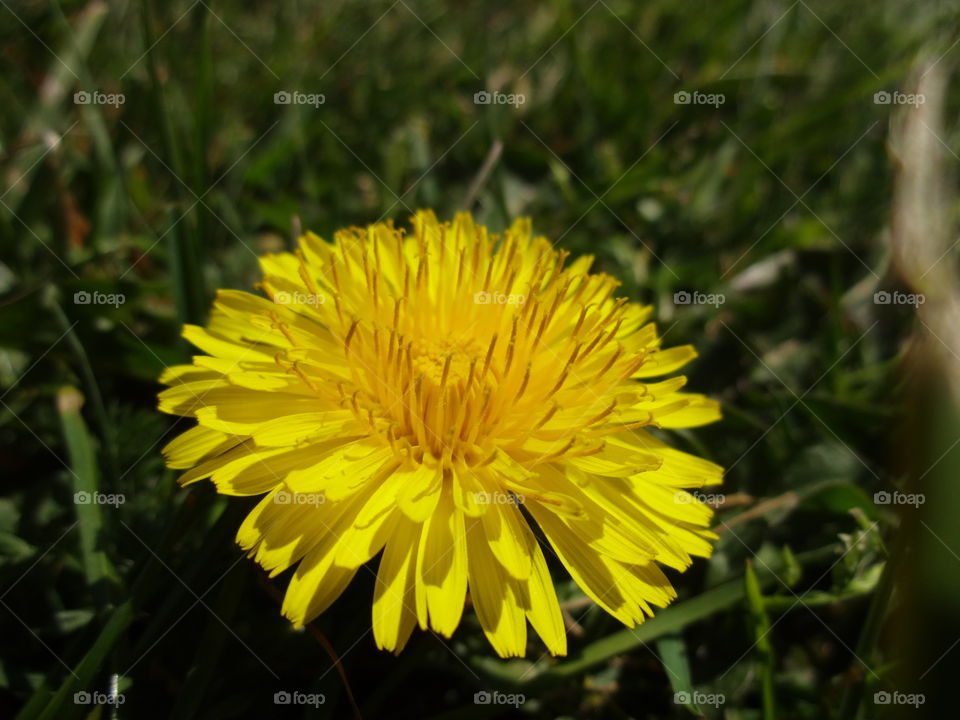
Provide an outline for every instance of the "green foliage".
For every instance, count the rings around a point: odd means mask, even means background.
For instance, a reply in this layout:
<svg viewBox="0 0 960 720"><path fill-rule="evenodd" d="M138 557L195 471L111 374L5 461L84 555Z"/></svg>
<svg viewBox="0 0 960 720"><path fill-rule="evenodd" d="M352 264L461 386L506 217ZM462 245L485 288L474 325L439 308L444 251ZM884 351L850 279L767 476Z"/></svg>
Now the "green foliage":
<svg viewBox="0 0 960 720"><path fill-rule="evenodd" d="M885 241L894 168L885 151L891 106L873 103L873 93L903 87L922 42L952 66L959 51L942 32L956 12L952 4L710 2L486 2L164 3L11 3L0 10L0 38L7 67L0 80L0 448L5 497L0 500L0 714L28 719L97 716L97 706L74 703L74 692L107 692L113 674L125 699L118 717L350 716L412 718L836 717L842 695L844 717L870 717L872 689L891 662L879 650L879 627L894 589L884 546L898 520L872 498L901 479L887 442L903 395L896 371L910 316L872 302L873 291L891 285ZM159 447L189 425L156 414L156 379L163 368L190 356L178 333L183 322L202 322L215 287L250 289L257 279L256 254L286 248L299 227L328 237L338 227L406 217L421 206L447 217L466 203L484 223L502 229L515 214L531 215L536 229L621 280L624 295L653 304L666 346L693 342L700 351L688 384L723 401L724 422L673 436L676 443L729 468L718 502L716 556L672 578L681 596L673 606L632 630L590 606L555 562L551 565L572 631L569 658L552 659L532 640L525 660L494 658L470 611L452 641L420 633L398 659L377 651L368 632L373 579L364 571L336 604L304 632L294 632L278 612L285 575L270 581L231 541L249 500L217 497L208 486L181 490L159 460ZM273 694L281 691L324 694L320 708L275 706ZM525 695L520 707L474 704L483 690ZM322 105L274 104L279 91L324 94ZM124 104L75 104L74 92L123 93ZM521 105L474 104L481 90L524 95ZM723 104L676 104L677 92L723 95ZM724 297L713 305L674 303L679 291ZM124 497L117 505L76 504L80 492ZM943 142L957 148L956 127Z"/></svg>

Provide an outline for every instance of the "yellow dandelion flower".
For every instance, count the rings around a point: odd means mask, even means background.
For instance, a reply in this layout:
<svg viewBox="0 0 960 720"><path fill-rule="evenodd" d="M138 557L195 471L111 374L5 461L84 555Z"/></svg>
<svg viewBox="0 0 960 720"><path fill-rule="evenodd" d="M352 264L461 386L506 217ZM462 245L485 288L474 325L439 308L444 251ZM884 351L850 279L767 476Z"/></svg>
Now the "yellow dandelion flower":
<svg viewBox="0 0 960 720"><path fill-rule="evenodd" d="M307 233L296 252L261 257L263 290L269 299L238 291L219 291L207 327L186 325L183 335L205 354L163 373L160 410L199 421L163 449L170 467L184 470L182 485L209 478L221 494L244 496L266 494L239 529L236 541L273 576L295 565L281 612L299 627L333 604L360 568L379 554L371 622L378 647L399 653L416 625L450 638L462 618L467 591L484 632L499 656L524 655L528 621L552 654L566 653L565 627L543 549L555 555L591 600L630 627L676 596L660 565L682 570L711 551L710 510L687 490L721 481L721 467L664 444L649 428L693 427L719 419L719 405L701 395L682 393L685 377L648 381L678 369L697 355L691 345L663 350L648 308L613 296L618 283L610 276L590 273L590 256L566 264L567 255L531 232L530 220L518 220L499 238L463 212L448 224L421 210L408 234L389 223L338 231L332 244Z"/></svg>

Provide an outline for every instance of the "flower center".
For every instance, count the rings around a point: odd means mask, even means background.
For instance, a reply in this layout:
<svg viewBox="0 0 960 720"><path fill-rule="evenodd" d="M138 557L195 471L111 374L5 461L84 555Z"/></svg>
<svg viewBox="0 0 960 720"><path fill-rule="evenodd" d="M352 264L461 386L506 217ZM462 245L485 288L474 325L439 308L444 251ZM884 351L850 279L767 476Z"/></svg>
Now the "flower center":
<svg viewBox="0 0 960 720"><path fill-rule="evenodd" d="M442 385L445 369L446 371L446 385L457 385L466 381L469 375L471 362L476 361L481 356L482 350L474 339L458 340L448 338L440 341L426 339L412 341L410 346L411 356L415 375L423 375L425 381L437 386Z"/></svg>

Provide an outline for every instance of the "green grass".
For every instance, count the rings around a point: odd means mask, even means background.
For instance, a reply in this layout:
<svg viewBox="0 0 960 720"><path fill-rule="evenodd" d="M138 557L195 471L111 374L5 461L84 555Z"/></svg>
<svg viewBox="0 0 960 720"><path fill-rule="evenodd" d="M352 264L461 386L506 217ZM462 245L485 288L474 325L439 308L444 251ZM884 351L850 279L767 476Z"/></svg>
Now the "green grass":
<svg viewBox="0 0 960 720"><path fill-rule="evenodd" d="M402 718L685 718L872 718L888 708L874 704L875 691L926 692L928 713L947 670L934 664L960 631L955 613L960 542L950 515L957 424L935 381L918 394L906 340L917 327L912 309L874 304L873 292L903 286L890 254L890 218L897 163L889 148L902 108L873 102L875 91L905 90L924 52L948 72L956 67L955 4L687 2L332 2L322 3L52 2L0 6L0 249L0 466L4 490L0 505L0 715L24 718L82 718L95 707L73 703L75 691L106 692L115 673L125 700L118 717L352 716ZM271 582L232 542L249 500L220 498L208 487L178 488L158 453L165 441L187 426L155 412L158 374L191 353L178 334L183 322L203 322L215 288L252 289L257 254L290 247L298 227L329 237L338 227L406 217L422 206L446 217L465 206L494 229L529 214L537 230L621 280L623 295L652 304L667 345L695 343L701 356L689 373L691 387L723 401L724 422L674 437L676 444L727 466L715 556L674 579L681 596L674 606L631 631L589 604L565 574L553 566L560 596L578 626L567 659L549 659L534 641L525 660L502 662L491 652L471 612L451 642L419 632L399 658L377 651L368 632L372 579L363 572L332 609L299 634L278 613L285 575ZM928 494L922 512L876 505L874 492L909 487ZM281 691L325 694L321 708L279 708L272 695ZM525 694L519 709L473 704L480 690ZM486 89L524 95L519 106L473 104L474 93ZM279 90L324 94L318 107L274 104ZM76 105L74 92L123 93L122 105ZM724 295L722 305L675 305L677 291ZM76 491L123 495L119 506L75 504ZM680 91L723 95L720 105L676 104ZM960 132L950 119L939 140L952 153L960 152ZM112 304L78 304L77 292L114 296ZM945 97L948 119L960 111L960 95ZM916 622L917 642L896 623Z"/></svg>

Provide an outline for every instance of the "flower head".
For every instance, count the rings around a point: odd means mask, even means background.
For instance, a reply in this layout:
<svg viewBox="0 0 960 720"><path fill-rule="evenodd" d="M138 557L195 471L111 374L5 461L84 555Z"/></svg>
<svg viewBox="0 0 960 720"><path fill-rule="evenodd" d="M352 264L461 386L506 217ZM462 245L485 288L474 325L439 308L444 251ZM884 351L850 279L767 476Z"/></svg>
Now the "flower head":
<svg viewBox="0 0 960 720"><path fill-rule="evenodd" d="M187 325L183 335L206 354L164 372L160 410L199 421L164 449L169 466L185 470L181 484L210 478L221 494L265 495L240 527L236 541L273 576L295 565L281 612L300 627L332 604L361 568L380 553L371 615L377 646L399 652L416 625L450 637L462 617L467 591L485 634L501 657L525 654L527 620L553 654L566 653L566 632L544 552L555 555L588 597L630 627L676 596L660 565L681 569L710 552L709 509L686 490L721 481L720 467L670 447L649 429L691 427L718 419L718 404L700 395L683 393L684 376L661 379L696 356L691 346L662 349L648 308L613 297L618 282L606 275L589 273L590 256L566 264L567 255L531 232L530 220L518 220L499 238L463 212L448 224L421 210L407 233L387 223L338 231L332 244L307 233L296 252L261 257L265 298L239 291L219 291L207 328Z"/></svg>

